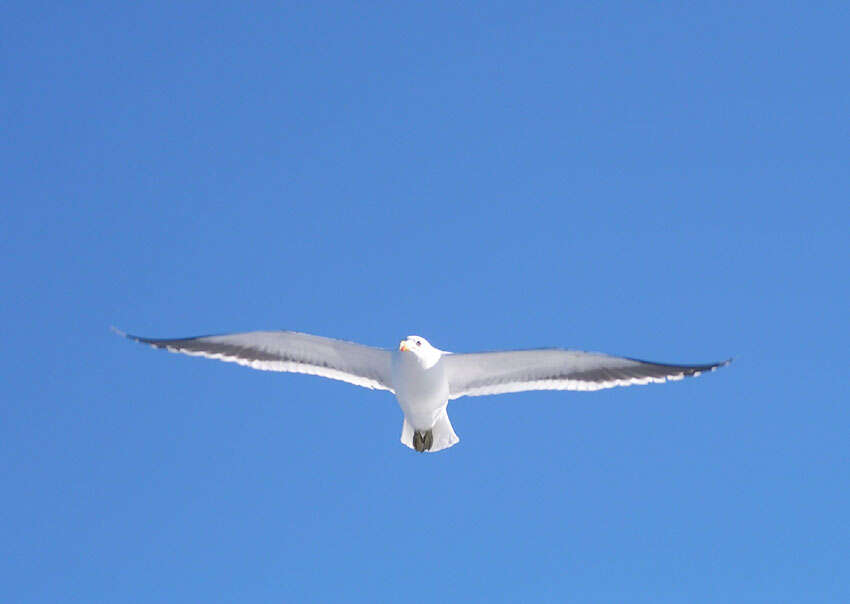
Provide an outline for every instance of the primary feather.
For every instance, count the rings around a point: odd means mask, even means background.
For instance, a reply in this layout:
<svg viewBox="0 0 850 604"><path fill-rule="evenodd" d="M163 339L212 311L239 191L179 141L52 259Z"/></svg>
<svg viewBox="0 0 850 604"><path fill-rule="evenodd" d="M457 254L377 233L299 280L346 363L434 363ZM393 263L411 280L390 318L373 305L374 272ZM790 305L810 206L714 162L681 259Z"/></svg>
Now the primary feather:
<svg viewBox="0 0 850 604"><path fill-rule="evenodd" d="M534 390L595 390L612 387L680 379L716 369L730 361L698 365L678 365L657 363L597 353L559 349L524 350L450 355L444 357L449 384L451 399L467 396L474 396Z"/></svg>
<svg viewBox="0 0 850 604"><path fill-rule="evenodd" d="M251 332L172 339L154 339L125 334L121 334L135 341L174 352L238 363L255 369L310 374L346 382L367 388L393 391L391 383L391 351L350 342L290 331L255 331Z"/></svg>

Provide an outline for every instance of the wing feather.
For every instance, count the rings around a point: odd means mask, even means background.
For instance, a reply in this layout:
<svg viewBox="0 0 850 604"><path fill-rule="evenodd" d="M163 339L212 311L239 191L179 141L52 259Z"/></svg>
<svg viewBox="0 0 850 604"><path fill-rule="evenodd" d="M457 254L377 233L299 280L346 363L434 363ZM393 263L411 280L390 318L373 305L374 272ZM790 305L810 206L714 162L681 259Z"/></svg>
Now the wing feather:
<svg viewBox="0 0 850 604"><path fill-rule="evenodd" d="M158 348L194 356L199 356L231 362L261 370L310 374L346 382L367 388L394 391L391 382L391 351L350 342L290 331L255 331L242 333L171 339L152 339L118 332L132 340Z"/></svg>
<svg viewBox="0 0 850 604"><path fill-rule="evenodd" d="M534 390L595 390L613 387L681 379L714 370L729 363L730 359L716 363L696 365L680 365L657 363L599 353L560 349L527 350L464 354L448 354L444 358L451 400L462 396L474 396Z"/></svg>

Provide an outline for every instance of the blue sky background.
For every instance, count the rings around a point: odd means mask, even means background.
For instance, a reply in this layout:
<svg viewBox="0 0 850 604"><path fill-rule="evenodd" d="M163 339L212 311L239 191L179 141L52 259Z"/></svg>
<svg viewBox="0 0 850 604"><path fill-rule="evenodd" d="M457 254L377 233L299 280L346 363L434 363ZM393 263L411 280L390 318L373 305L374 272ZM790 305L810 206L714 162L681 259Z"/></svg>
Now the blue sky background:
<svg viewBox="0 0 850 604"><path fill-rule="evenodd" d="M2 419L0 423L0 600L7 602L527 601L670 602L846 602L850 596L848 393L850 19L846 3L580 4L553 3L299 4L76 3L6 4L0 19L3 202L0 206ZM109 324L154 338L281 327L390 347L412 332L453 351L560 345L685 364L737 357L731 368L680 383L587 393L544 392L461 399L448 408L462 443L437 455L417 455L398 443L402 418L392 396L312 377L275 374L153 351L111 335Z"/></svg>

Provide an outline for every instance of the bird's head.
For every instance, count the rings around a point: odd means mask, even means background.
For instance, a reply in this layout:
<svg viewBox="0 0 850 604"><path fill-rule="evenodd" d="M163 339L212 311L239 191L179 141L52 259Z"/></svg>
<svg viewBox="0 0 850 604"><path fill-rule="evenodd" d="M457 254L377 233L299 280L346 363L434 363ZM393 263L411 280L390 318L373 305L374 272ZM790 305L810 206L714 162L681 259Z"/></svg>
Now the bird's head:
<svg viewBox="0 0 850 604"><path fill-rule="evenodd" d="M435 348L423 337L414 335L410 335L406 339L401 341L399 345L399 351L414 355L425 368L430 367L437 363L444 351Z"/></svg>

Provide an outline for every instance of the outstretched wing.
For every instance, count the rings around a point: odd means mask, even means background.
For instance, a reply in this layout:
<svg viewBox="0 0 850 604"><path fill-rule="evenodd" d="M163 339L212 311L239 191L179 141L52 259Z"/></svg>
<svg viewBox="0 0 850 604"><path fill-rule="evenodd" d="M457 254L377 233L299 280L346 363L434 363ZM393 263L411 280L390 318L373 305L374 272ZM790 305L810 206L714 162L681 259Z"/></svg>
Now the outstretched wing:
<svg viewBox="0 0 850 604"><path fill-rule="evenodd" d="M350 342L289 331L257 331L242 333L173 339L151 339L118 332L128 338L158 348L180 353L238 363L255 369L310 374L338 380L372 389L381 389L393 391L391 380L391 352Z"/></svg>
<svg viewBox="0 0 850 604"><path fill-rule="evenodd" d="M676 365L656 363L598 353L559 349L526 350L465 354L450 354L443 357L449 384L450 398L506 393L533 390L595 390L612 387L680 379L684 377L695 376L728 364L731 360L703 365Z"/></svg>

